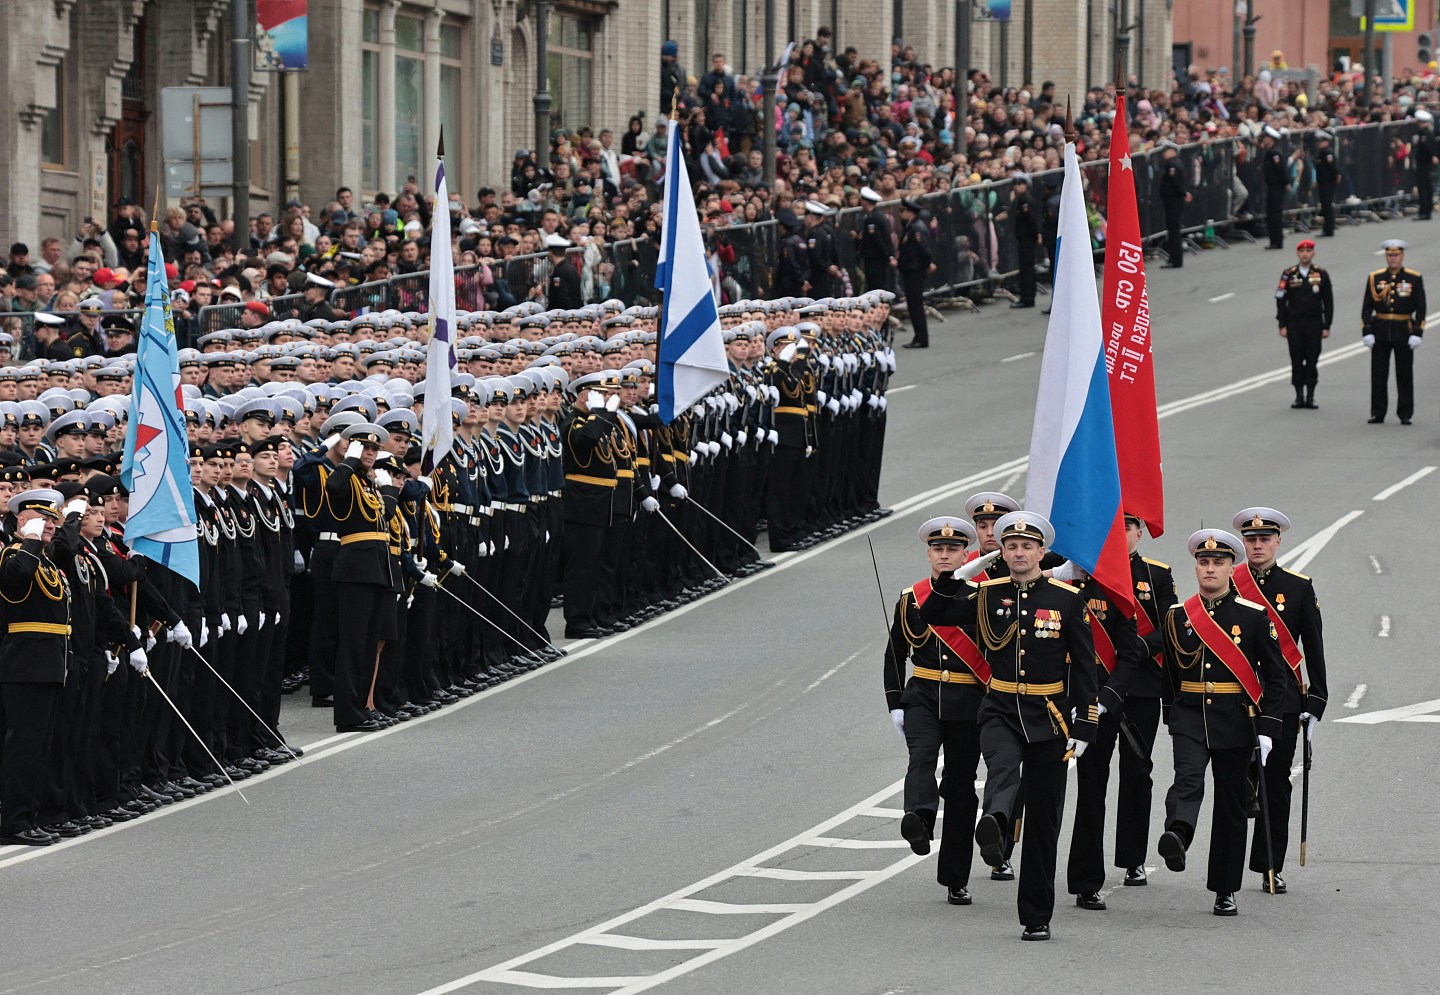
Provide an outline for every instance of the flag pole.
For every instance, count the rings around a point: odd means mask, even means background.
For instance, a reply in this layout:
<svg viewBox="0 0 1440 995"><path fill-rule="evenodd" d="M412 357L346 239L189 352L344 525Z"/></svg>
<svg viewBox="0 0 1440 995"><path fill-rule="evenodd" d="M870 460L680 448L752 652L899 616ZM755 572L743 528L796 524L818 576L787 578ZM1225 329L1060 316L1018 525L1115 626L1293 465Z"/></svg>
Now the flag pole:
<svg viewBox="0 0 1440 995"><path fill-rule="evenodd" d="M669 301L669 296L662 287L655 288L660 294L660 308L658 314L655 367L658 374L662 359L662 352ZM667 135L667 149L678 121L678 88L672 94L672 106L669 118L670 123ZM665 181L668 194L668 187L672 181L673 163L667 161L666 166ZM665 217L662 213L662 226L665 222ZM666 201L668 206L668 195ZM669 272L667 267L667 278Z"/></svg>

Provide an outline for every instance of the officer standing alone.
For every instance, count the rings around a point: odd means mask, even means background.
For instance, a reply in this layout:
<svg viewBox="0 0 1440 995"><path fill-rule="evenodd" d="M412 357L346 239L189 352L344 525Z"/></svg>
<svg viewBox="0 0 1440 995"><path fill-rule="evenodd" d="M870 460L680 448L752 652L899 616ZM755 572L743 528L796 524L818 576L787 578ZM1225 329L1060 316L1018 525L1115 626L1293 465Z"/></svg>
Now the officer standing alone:
<svg viewBox="0 0 1440 995"><path fill-rule="evenodd" d="M1297 245L1298 262L1283 271L1275 294L1279 335L1287 340L1292 366L1291 382L1296 393L1291 407L1297 409L1317 409L1314 397L1318 376L1317 365L1324 338L1329 338L1334 312L1333 287L1328 273L1314 263L1315 242L1307 237Z"/></svg>
<svg viewBox="0 0 1440 995"><path fill-rule="evenodd" d="M904 348L928 348L928 327L924 304L924 285L926 277L936 269L931 248L928 228L920 218L921 209L918 202L906 197L901 203L901 217L904 228L899 248L898 267L914 337Z"/></svg>
<svg viewBox="0 0 1440 995"><path fill-rule="evenodd" d="M1372 351L1371 370L1371 407L1370 424L1383 423L1387 414L1390 358L1394 354L1397 401L1396 412L1402 425L1410 425L1414 409L1413 390L1413 371L1414 353L1422 343L1426 310L1425 293L1421 274L1403 266L1406 243L1396 238L1382 242L1387 266L1383 269L1374 271L1368 276L1362 307L1362 343Z"/></svg>
<svg viewBox="0 0 1440 995"><path fill-rule="evenodd" d="M1284 247L1283 205L1289 180L1289 176L1285 161L1277 145L1282 135L1273 127L1266 125L1263 130L1261 139L1262 157L1262 172L1265 188L1265 210L1266 226L1269 242L1266 249L1280 249Z"/></svg>
<svg viewBox="0 0 1440 995"><path fill-rule="evenodd" d="M1179 156L1180 147L1172 141L1166 140L1159 145L1163 151L1160 184L1160 195L1164 210L1167 234L1166 251L1168 257L1167 268L1182 268L1184 259L1182 235L1184 206L1194 199L1185 182Z"/></svg>

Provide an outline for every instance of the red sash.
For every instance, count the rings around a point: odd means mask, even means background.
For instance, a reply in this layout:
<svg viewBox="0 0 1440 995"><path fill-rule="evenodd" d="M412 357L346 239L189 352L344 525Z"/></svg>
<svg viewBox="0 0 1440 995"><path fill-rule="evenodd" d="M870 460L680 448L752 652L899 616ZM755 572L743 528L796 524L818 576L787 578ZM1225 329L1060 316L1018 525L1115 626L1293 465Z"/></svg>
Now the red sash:
<svg viewBox="0 0 1440 995"><path fill-rule="evenodd" d="M929 626L937 637L957 655L983 684L988 686L991 678L991 669L975 642L958 627L946 625ZM913 588L917 606L922 606L929 597L932 591L930 579L925 579L916 583Z"/></svg>
<svg viewBox="0 0 1440 995"><path fill-rule="evenodd" d="M1242 597L1263 607L1275 629L1282 654L1297 680L1303 685L1300 669L1302 654L1293 637L1280 615L1271 603L1262 593L1247 564L1233 572L1233 579L1236 587Z"/></svg>
<svg viewBox="0 0 1440 995"><path fill-rule="evenodd" d="M1137 611L1136 618L1137 632L1142 639L1157 630L1151 621L1146 610L1137 603L1136 609ZM1163 653L1155 653L1152 658L1157 665L1163 666Z"/></svg>
<svg viewBox="0 0 1440 995"><path fill-rule="evenodd" d="M1089 612L1090 624L1096 656L1105 668L1108 674L1113 674L1117 660L1116 650L1113 641L1100 620L1093 611Z"/></svg>
<svg viewBox="0 0 1440 995"><path fill-rule="evenodd" d="M1184 601L1183 608L1192 628L1206 648L1216 655L1242 686L1256 704L1261 700L1262 688L1250 662L1231 638L1207 612L1198 594Z"/></svg>

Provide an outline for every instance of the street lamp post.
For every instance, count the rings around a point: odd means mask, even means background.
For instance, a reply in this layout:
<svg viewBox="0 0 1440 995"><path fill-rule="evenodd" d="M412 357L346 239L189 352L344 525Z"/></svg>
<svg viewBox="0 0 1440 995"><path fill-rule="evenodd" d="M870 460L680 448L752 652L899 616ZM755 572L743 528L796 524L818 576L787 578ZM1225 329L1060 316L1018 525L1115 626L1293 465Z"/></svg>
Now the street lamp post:
<svg viewBox="0 0 1440 995"><path fill-rule="evenodd" d="M535 118L535 155L538 167L548 167L547 151L549 145L550 117L553 101L548 86L548 30L549 0L535 0L536 60L536 89L533 99Z"/></svg>

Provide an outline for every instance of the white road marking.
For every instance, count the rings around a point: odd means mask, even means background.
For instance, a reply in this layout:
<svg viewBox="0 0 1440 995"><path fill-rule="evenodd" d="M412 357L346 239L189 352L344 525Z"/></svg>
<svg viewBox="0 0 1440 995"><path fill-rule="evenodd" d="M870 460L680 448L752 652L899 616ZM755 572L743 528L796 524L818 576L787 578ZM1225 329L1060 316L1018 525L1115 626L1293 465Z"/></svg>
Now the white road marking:
<svg viewBox="0 0 1440 995"><path fill-rule="evenodd" d="M1360 702L1368 690L1368 685L1363 683L1358 685L1343 704L1343 708L1352 709L1357 708Z"/></svg>
<svg viewBox="0 0 1440 995"><path fill-rule="evenodd" d="M890 388L885 392L887 397L894 394L915 389L919 384L909 384L898 387Z"/></svg>
<svg viewBox="0 0 1440 995"><path fill-rule="evenodd" d="M1383 575L1384 572L1383 567L1378 557L1372 554L1369 557L1370 564L1375 575Z"/></svg>
<svg viewBox="0 0 1440 995"><path fill-rule="evenodd" d="M582 942L587 945L600 946L636 951L651 950L702 950L715 949L729 942L728 940L663 940L614 934L603 934L589 937Z"/></svg>
<svg viewBox="0 0 1440 995"><path fill-rule="evenodd" d="M1389 615L1380 615L1380 627L1376 638L1388 638L1390 635L1391 623L1391 619Z"/></svg>
<svg viewBox="0 0 1440 995"><path fill-rule="evenodd" d="M1021 360L1035 356L1037 354L1034 350L1022 353L1013 355L1000 360L1001 363L1009 363Z"/></svg>
<svg viewBox="0 0 1440 995"><path fill-rule="evenodd" d="M807 693L816 688L851 662L863 654L868 653L871 648L871 644L867 644L827 671L808 685L802 693Z"/></svg>
<svg viewBox="0 0 1440 995"><path fill-rule="evenodd" d="M1405 488L1417 482L1435 471L1437 467L1432 465L1424 467L1402 480L1386 488L1375 495L1371 500L1378 501L1384 501Z"/></svg>
<svg viewBox="0 0 1440 995"><path fill-rule="evenodd" d="M1208 303L1219 303L1235 297L1235 292L1229 292L1209 299Z"/></svg>
<svg viewBox="0 0 1440 995"><path fill-rule="evenodd" d="M998 489L1001 493L1009 494L1014 486L1026 472L1025 469L1018 469L1011 474L1000 486Z"/></svg>
<svg viewBox="0 0 1440 995"><path fill-rule="evenodd" d="M1337 719L1338 723L1376 724L1393 721L1440 721L1440 716L1430 717L1430 713L1440 711L1440 698L1410 705L1376 711Z"/></svg>
<svg viewBox="0 0 1440 995"><path fill-rule="evenodd" d="M1344 527L1365 513L1360 510L1352 510L1324 529L1313 535L1293 551L1288 559L1281 557L1282 564L1289 569L1302 573L1305 568Z"/></svg>
<svg viewBox="0 0 1440 995"><path fill-rule="evenodd" d="M725 586L713 595L701 598L634 628L600 640L577 640L563 646L568 655L540 669L523 674L449 707L375 733L342 733L307 746L305 757L244 781L247 787L385 737L458 712L492 696L510 690L575 663L603 649L611 648L630 638L681 617L703 605L713 604L718 598L819 555L917 510L1016 472L1024 473L1028 466L1028 456L1017 458L912 496L891 505L894 515L862 526L834 540L802 552L777 554L771 558L778 564L771 569ZM186 811L237 791L229 785L212 792L166 807L145 817L43 848L0 846L0 869L150 824L156 819ZM1292 369L1288 365L1159 406L1157 417L1163 419L1289 378ZM1332 350L1320 359L1319 366L1338 362L1366 351L1361 343ZM1426 319L1440 317L1439 310Z"/></svg>

